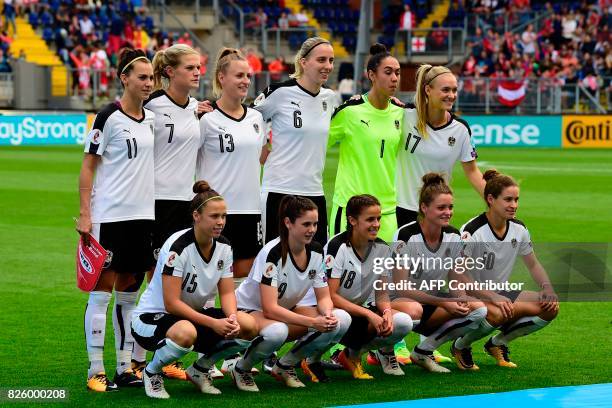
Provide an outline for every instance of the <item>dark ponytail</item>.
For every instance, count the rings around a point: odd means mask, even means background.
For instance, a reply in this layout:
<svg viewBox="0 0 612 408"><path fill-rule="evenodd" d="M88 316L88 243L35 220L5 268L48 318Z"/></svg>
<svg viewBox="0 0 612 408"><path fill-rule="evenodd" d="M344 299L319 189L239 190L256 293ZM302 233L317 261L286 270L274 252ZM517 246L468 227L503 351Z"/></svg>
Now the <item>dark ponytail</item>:
<svg viewBox="0 0 612 408"><path fill-rule="evenodd" d="M346 214L347 226L346 228L348 232L347 237L347 244L350 240L352 235L352 226L350 223L349 217L358 218L364 209L374 206L380 206L380 202L376 197L369 194L363 194L352 196L348 201L346 207Z"/></svg>
<svg viewBox="0 0 612 408"><path fill-rule="evenodd" d="M117 76L119 79L121 75L124 74L128 75L134 67L134 61L137 59L148 62L150 62L146 56L145 52L143 50L139 49L124 48L119 51L117 70Z"/></svg>
<svg viewBox="0 0 612 408"><path fill-rule="evenodd" d="M289 241L288 230L283 219L288 218L292 224L307 211L318 210L317 205L311 200L305 197L293 195L287 195L282 198L279 207L279 231L281 247L282 266L284 266L286 261L287 255L289 251Z"/></svg>

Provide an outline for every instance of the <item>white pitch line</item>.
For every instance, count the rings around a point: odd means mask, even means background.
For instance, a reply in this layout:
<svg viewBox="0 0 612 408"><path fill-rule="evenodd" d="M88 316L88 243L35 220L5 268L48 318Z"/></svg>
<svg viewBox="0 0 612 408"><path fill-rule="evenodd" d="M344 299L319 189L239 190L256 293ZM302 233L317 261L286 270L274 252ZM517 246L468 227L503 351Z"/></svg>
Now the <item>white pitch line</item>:
<svg viewBox="0 0 612 408"><path fill-rule="evenodd" d="M535 165L533 166L517 165L510 163L499 162L495 163L486 161L477 161L478 165L481 169L483 168L498 167L502 169L519 170L541 171L545 172L568 173L586 173L591 174L595 173L606 174L612 174L612 167L608 168L586 167L588 168L583 167L565 166L561 167L545 166L539 166Z"/></svg>

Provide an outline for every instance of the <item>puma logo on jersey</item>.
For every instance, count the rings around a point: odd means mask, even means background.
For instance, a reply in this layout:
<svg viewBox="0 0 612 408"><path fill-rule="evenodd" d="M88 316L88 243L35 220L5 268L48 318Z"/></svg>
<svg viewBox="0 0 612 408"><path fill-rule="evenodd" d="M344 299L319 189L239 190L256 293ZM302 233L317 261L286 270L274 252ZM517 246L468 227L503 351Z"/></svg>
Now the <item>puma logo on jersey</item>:
<svg viewBox="0 0 612 408"><path fill-rule="evenodd" d="M362 123L364 123L368 128L369 126L370 120L367 121L363 120L359 121Z"/></svg>
<svg viewBox="0 0 612 408"><path fill-rule="evenodd" d="M123 129L123 132L126 132L131 134L131 131L128 129Z"/></svg>
<svg viewBox="0 0 612 408"><path fill-rule="evenodd" d="M289 102L293 105L295 105L299 108L301 108L300 105L301 102L299 101L297 102L291 101Z"/></svg>
<svg viewBox="0 0 612 408"><path fill-rule="evenodd" d="M165 116L171 119L172 119L170 114L164 113L163 112L163 116Z"/></svg>

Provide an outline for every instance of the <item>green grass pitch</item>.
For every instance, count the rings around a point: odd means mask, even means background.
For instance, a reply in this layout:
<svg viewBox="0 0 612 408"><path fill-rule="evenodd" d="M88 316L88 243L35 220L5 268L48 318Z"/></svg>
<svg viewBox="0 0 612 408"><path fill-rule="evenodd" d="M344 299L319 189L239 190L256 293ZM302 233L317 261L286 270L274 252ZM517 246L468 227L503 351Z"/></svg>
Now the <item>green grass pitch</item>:
<svg viewBox="0 0 612 408"><path fill-rule="evenodd" d="M153 404L141 390L125 390L105 395L88 392L85 386L87 358L83 335L83 314L87 296L75 287L74 257L77 238L72 217L78 215L77 179L82 155L79 147L0 147L0 315L2 320L0 342L0 389L26 388L67 388L70 405L133 406ZM303 390L289 390L266 375L256 377L261 392L255 396L238 392L227 378L216 382L223 396L200 395L190 383L167 381L167 389L173 398L163 406L205 405L212 407L246 406L251 407L312 407L496 392L529 388L610 382L612 378L611 303L563 303L557 320L540 332L512 343L512 357L520 366L514 370L496 367L478 343L475 348L475 359L481 367L480 373L464 373L454 369L451 375L433 375L411 366L405 367L406 377L389 379L377 368L367 368L377 378L369 383L352 380L346 372L331 373L334 382L325 385L309 384ZM612 227L611 207L612 151L499 148L480 148L480 168L495 167L514 176L522 185L519 216L529 228L534 242L610 242ZM454 183L456 212L452 223L457 227L484 209L484 204L467 183L460 169L456 169ZM106 337L106 370L112 374L115 362L112 324L109 316ZM338 152L330 151L326 173L326 191L330 194ZM412 334L408 343L413 346L415 339Z"/></svg>

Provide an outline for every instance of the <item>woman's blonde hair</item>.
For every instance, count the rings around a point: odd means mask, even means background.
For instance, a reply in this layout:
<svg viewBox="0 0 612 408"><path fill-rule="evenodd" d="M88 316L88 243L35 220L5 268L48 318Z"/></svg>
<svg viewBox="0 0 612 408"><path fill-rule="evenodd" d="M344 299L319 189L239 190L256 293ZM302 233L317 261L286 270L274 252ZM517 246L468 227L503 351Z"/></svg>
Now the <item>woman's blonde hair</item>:
<svg viewBox="0 0 612 408"><path fill-rule="evenodd" d="M426 129L427 125L427 110L428 98L425 89L426 86L431 84L434 79L443 74L448 73L452 74L451 70L444 66L435 66L424 64L418 68L416 75L416 85L415 104L418 118L417 125L417 129L423 137L427 137L427 133Z"/></svg>
<svg viewBox="0 0 612 408"><path fill-rule="evenodd" d="M169 85L169 79L166 72L166 67L171 67L175 68L179 66L181 62L181 57L188 55L201 55L191 47L185 44L175 44L163 50L157 51L152 61L154 73L154 90L167 89Z"/></svg>
<svg viewBox="0 0 612 408"><path fill-rule="evenodd" d="M219 80L219 73L226 73L228 68L232 61L246 61L246 59L242 53L238 49L232 48L222 48L219 53L216 60L213 79L213 95L217 98L221 97L222 90L222 86Z"/></svg>
<svg viewBox="0 0 612 408"><path fill-rule="evenodd" d="M319 37L311 37L304 41L304 42L295 56L294 61L295 72L289 76L292 78L297 79L302 78L304 71L302 65L300 64L300 60L307 57L314 48L322 44L327 44L331 46L331 43L327 40L323 38Z"/></svg>

